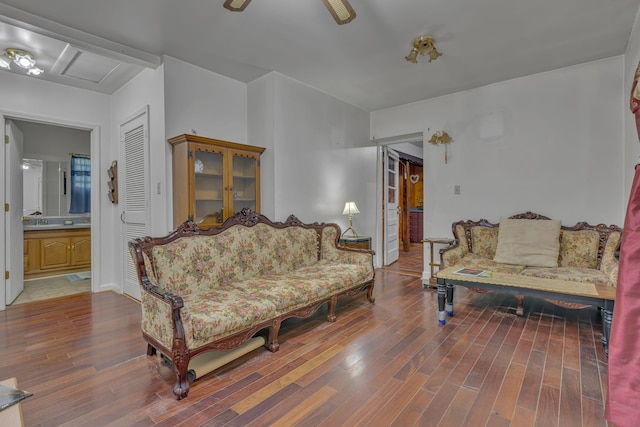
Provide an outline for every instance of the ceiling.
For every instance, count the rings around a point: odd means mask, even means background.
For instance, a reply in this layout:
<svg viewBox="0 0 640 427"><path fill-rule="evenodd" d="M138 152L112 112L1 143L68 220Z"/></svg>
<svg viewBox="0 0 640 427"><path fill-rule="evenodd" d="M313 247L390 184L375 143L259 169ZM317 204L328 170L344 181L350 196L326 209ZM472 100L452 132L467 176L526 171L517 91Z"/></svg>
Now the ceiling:
<svg viewBox="0 0 640 427"><path fill-rule="evenodd" d="M17 47L33 52L45 74L36 77L110 94L145 67L156 68L164 54L246 83L272 71L276 71L368 111L400 105L527 75L623 54L640 4L640 0L403 0L349 0L358 16L349 24L338 26L320 0L254 0L241 14L222 8L223 0L108 0L10 0L0 3L0 48ZM442 56L429 64L428 57L420 56L416 65L405 60L415 37L431 35Z"/></svg>

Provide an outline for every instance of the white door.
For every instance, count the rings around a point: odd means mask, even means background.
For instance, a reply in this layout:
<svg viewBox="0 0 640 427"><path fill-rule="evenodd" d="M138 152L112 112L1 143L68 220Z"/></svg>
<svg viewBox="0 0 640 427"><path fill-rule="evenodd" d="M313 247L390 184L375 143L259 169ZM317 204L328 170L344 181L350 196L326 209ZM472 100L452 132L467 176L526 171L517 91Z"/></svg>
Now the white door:
<svg viewBox="0 0 640 427"><path fill-rule="evenodd" d="M383 262L385 266L389 265L398 260L399 254L399 155L393 150L387 147L383 147L383 177L384 181L383 200L383 223L384 241Z"/></svg>
<svg viewBox="0 0 640 427"><path fill-rule="evenodd" d="M123 293L140 300L141 296L140 287L134 263L129 251L128 242L134 238L143 237L148 234L149 211L148 158L149 137L148 132L148 107L120 125L120 139L122 144L121 157L118 167L119 191L119 201L122 205L123 241L124 247L123 253L124 257L123 262Z"/></svg>
<svg viewBox="0 0 640 427"><path fill-rule="evenodd" d="M19 128L11 121L7 120L5 124L5 136L10 143L5 144L5 192L9 210L5 218L5 242L6 264L9 273L8 278L5 282L5 291L6 305L11 304L24 289L24 272L23 267L24 255L23 227L22 223L23 189L23 175L22 171L23 155L23 135Z"/></svg>

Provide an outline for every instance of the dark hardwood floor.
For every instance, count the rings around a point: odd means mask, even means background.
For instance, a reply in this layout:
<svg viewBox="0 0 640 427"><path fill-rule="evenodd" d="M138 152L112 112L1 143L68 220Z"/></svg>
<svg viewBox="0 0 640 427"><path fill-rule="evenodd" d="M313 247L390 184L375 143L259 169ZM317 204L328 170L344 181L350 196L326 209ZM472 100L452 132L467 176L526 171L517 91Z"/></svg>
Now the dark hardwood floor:
<svg viewBox="0 0 640 427"><path fill-rule="evenodd" d="M335 324L325 322L326 306L309 319L292 319L283 323L280 352L272 353L262 347L193 383L188 398L177 402L172 395L173 373L154 358L147 358L139 327L140 309L137 302L115 293L83 294L13 306L0 313L0 378L17 377L19 386L35 394L22 403L26 426L244 426L248 425L363 426L604 426L603 397L606 392L606 360L600 343L601 325L597 310L569 311L542 301L526 300L524 318L515 317L515 301L505 296L456 290L456 315L443 327L436 322L437 291L421 287L422 251L418 245L407 258L377 272L374 306L363 295L339 300Z"/></svg>

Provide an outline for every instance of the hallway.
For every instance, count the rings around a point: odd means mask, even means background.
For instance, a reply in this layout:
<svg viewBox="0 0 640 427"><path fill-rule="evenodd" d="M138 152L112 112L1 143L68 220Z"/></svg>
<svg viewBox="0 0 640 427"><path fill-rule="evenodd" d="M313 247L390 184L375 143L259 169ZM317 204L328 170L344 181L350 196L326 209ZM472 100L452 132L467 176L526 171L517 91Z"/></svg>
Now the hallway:
<svg viewBox="0 0 640 427"><path fill-rule="evenodd" d="M388 266L380 268L379 270L393 272L400 274L416 277L422 277L423 267L423 243L411 243L410 250L409 252L399 251L399 259L395 262Z"/></svg>

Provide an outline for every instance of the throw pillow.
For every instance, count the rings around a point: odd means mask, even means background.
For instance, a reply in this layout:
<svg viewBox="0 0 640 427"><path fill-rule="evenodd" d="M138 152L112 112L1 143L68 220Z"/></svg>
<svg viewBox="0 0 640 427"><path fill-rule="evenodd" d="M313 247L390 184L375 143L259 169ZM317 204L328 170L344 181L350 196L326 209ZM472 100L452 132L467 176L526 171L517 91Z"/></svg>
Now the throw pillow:
<svg viewBox="0 0 640 427"><path fill-rule="evenodd" d="M494 261L502 263L541 267L558 267L559 248L560 221L552 220L508 219L501 219L499 224L498 243Z"/></svg>

